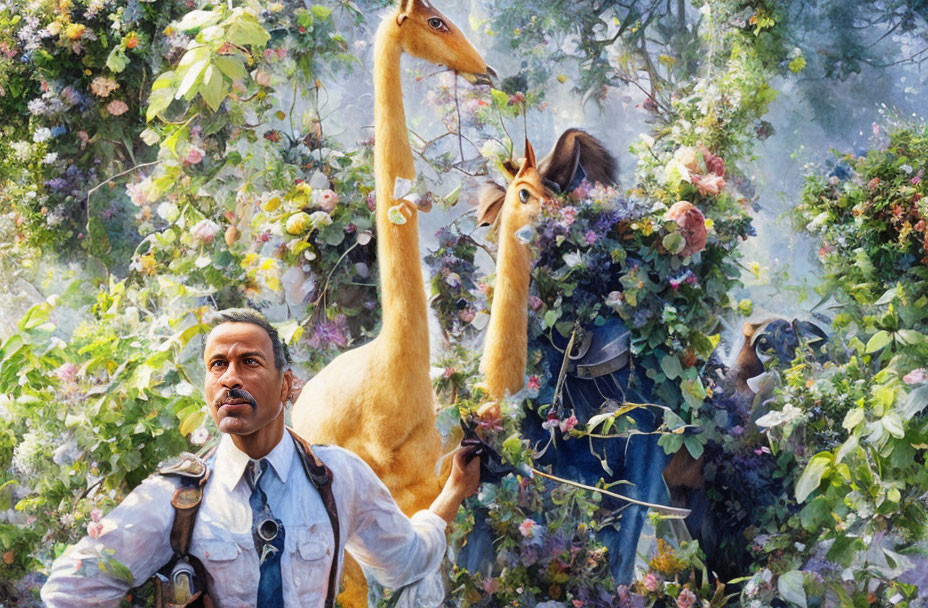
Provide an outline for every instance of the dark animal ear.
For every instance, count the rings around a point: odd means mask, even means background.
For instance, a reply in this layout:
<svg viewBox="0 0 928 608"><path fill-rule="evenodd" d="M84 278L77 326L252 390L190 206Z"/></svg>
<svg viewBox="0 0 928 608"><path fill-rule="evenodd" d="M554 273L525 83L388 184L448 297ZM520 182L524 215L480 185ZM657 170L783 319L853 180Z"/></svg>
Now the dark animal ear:
<svg viewBox="0 0 928 608"><path fill-rule="evenodd" d="M556 183L563 191L570 186L581 164L590 181L610 185L616 183L617 161L598 139L579 129L571 128L562 133L552 150L539 164L539 169L544 178Z"/></svg>
<svg viewBox="0 0 928 608"><path fill-rule="evenodd" d="M521 165L515 160L511 159L502 163L502 168L507 182L512 182L521 169Z"/></svg>
<svg viewBox="0 0 928 608"><path fill-rule="evenodd" d="M506 194L506 190L497 184L492 182L488 182L483 185L478 194L477 220L478 226L487 226L495 223L498 217L504 203Z"/></svg>

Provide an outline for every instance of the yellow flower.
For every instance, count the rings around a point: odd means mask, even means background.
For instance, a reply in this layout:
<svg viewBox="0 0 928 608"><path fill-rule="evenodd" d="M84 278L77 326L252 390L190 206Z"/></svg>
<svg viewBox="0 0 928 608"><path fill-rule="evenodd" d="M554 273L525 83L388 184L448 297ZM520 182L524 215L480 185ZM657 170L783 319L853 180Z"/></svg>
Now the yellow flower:
<svg viewBox="0 0 928 608"><path fill-rule="evenodd" d="M253 266L258 262L259 258L258 254L254 252L248 252L241 263L242 267L246 269Z"/></svg>
<svg viewBox="0 0 928 608"><path fill-rule="evenodd" d="M153 254L147 254L140 256L138 268L142 273L152 275L156 269L157 263Z"/></svg>
<svg viewBox="0 0 928 608"><path fill-rule="evenodd" d="M641 233L645 236L651 235L654 231L654 227L652 223L649 219L646 219L641 222L640 229Z"/></svg>
<svg viewBox="0 0 928 608"><path fill-rule="evenodd" d="M68 38L72 40L76 40L80 38L83 34L86 29L86 25L72 23L67 26L65 33Z"/></svg>
<svg viewBox="0 0 928 608"><path fill-rule="evenodd" d="M62 24L58 21L54 21L46 27L46 31L53 36L57 35L61 32Z"/></svg>
<svg viewBox="0 0 928 608"><path fill-rule="evenodd" d="M705 226L707 230L712 230L714 226L714 220L710 218L705 219Z"/></svg>

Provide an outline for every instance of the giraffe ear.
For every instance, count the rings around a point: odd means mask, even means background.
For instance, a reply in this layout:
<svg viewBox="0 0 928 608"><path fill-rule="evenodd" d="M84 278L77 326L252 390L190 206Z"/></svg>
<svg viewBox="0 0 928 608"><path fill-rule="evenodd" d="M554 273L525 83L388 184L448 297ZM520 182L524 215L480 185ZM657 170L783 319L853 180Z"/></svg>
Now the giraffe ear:
<svg viewBox="0 0 928 608"><path fill-rule="evenodd" d="M534 151L527 137L525 140L525 159L517 175L522 175L529 169L536 169L536 163Z"/></svg>
<svg viewBox="0 0 928 608"><path fill-rule="evenodd" d="M486 226L494 224L497 220L505 200L506 190L497 184L492 182L487 182L481 188L478 194L477 220L478 226Z"/></svg>
<svg viewBox="0 0 928 608"><path fill-rule="evenodd" d="M397 9L396 22L398 26L401 26L408 16L411 11L412 11L414 0L399 0L397 4Z"/></svg>

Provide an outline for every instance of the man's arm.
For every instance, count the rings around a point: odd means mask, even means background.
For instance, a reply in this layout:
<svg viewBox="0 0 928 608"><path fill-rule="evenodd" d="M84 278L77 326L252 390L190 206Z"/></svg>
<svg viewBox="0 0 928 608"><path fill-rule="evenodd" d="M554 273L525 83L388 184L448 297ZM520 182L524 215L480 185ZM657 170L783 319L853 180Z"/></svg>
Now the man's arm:
<svg viewBox="0 0 928 608"><path fill-rule="evenodd" d="M347 516L350 520L346 547L357 560L367 566L381 584L389 588L398 588L415 581L432 571L437 570L444 556L446 547L445 526L453 520L463 499L475 492L479 482L479 459L469 460L472 448L463 448L456 453L451 475L441 493L428 510L420 511L408 519L401 511L383 484L363 461L353 456L352 476L343 487L351 486L353 502L349 504ZM336 485L342 471L336 471Z"/></svg>
<svg viewBox="0 0 928 608"><path fill-rule="evenodd" d="M41 590L41 596L47 608L64 608L93 606L102 608L117 607L128 590L148 579L172 557L169 537L174 515L171 499L175 485L161 476L152 476L136 488L92 530L96 537L86 536L74 546L70 547L53 563L48 580Z"/></svg>

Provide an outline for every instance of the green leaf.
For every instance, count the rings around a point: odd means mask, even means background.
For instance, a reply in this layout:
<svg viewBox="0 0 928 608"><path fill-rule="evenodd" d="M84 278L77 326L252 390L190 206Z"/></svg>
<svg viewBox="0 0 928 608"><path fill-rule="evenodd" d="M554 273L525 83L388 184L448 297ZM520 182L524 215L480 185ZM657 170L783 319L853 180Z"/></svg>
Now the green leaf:
<svg viewBox="0 0 928 608"><path fill-rule="evenodd" d="M215 58L213 64L233 82L242 81L248 76L243 64L243 60L239 57L222 55Z"/></svg>
<svg viewBox="0 0 928 608"><path fill-rule="evenodd" d="M246 12L241 12L231 17L232 23L228 31L228 40L232 43L241 46L251 45L257 47L263 47L270 38L270 34L263 28L255 18Z"/></svg>
<svg viewBox="0 0 928 608"><path fill-rule="evenodd" d="M682 435L669 433L667 434L662 434L658 441L658 445L662 447L666 454L673 454L680 450L683 445L684 439Z"/></svg>
<svg viewBox="0 0 928 608"><path fill-rule="evenodd" d="M835 458L835 464L840 463L848 454L857 449L859 445L859 441L856 435L846 440L841 446L838 451Z"/></svg>
<svg viewBox="0 0 928 608"><path fill-rule="evenodd" d="M922 385L910 392L907 396L903 410L902 415L905 420L909 420L924 410L928 405L928 385Z"/></svg>
<svg viewBox="0 0 928 608"><path fill-rule="evenodd" d="M807 600L804 588L804 577L802 572L797 570L792 570L781 575L778 579L777 584L777 588L781 597L785 600L802 608L807 608Z"/></svg>
<svg viewBox="0 0 928 608"><path fill-rule="evenodd" d="M678 254L685 248L686 244L685 239L681 233L677 231L673 231L663 237L662 242L663 247L671 254Z"/></svg>
<svg viewBox="0 0 928 608"><path fill-rule="evenodd" d="M120 46L115 46L108 56L105 64L108 69L115 73L121 73L128 66L129 60L126 55L124 47Z"/></svg>
<svg viewBox="0 0 928 608"><path fill-rule="evenodd" d="M174 98L175 91L173 87L175 74L172 70L162 74L154 81L149 98L149 105L146 114L146 121L150 121L168 107Z"/></svg>
<svg viewBox="0 0 928 608"><path fill-rule="evenodd" d="M907 345L914 346L924 344L928 339L925 334L913 330L905 329L900 329L896 334L902 343Z"/></svg>
<svg viewBox="0 0 928 608"><path fill-rule="evenodd" d="M219 69L210 64L205 70L203 76L203 81L200 87L200 93L207 104L214 112L217 111L220 105L225 98L228 91L228 86Z"/></svg>
<svg viewBox="0 0 928 608"><path fill-rule="evenodd" d="M866 353L872 353L881 350L891 342L892 336L887 331L881 330L872 336L868 341L866 345Z"/></svg>
<svg viewBox="0 0 928 608"><path fill-rule="evenodd" d="M177 25L177 29L183 31L187 31L201 28L218 23L221 18L221 14L217 11L193 10L185 15Z"/></svg>
<svg viewBox="0 0 928 608"><path fill-rule="evenodd" d="M675 379L682 375L683 369L678 357L674 355L666 355L661 360L661 369L668 379Z"/></svg>
<svg viewBox="0 0 928 608"><path fill-rule="evenodd" d="M865 419L865 411L861 408L855 408L848 411L842 424L842 427L850 431Z"/></svg>
<svg viewBox="0 0 928 608"><path fill-rule="evenodd" d="M549 328L553 326L561 316L561 309L557 308L558 309L552 309L547 311L544 316L544 323L546 328Z"/></svg>
<svg viewBox="0 0 928 608"><path fill-rule="evenodd" d="M895 412L891 412L885 415L880 421L885 430L894 437L898 438L902 438L905 436L905 432L902 420L899 414Z"/></svg>
<svg viewBox="0 0 928 608"><path fill-rule="evenodd" d="M833 455L828 452L822 452L813 457L808 464L796 484L795 493L797 502L803 503L810 494L817 489L821 482L822 478L832 463Z"/></svg>
<svg viewBox="0 0 928 608"><path fill-rule="evenodd" d="M685 435L683 443L694 460L698 460L703 453L706 439L703 435Z"/></svg>
<svg viewBox="0 0 928 608"><path fill-rule="evenodd" d="M192 412L186 416L184 418L181 422L179 429L182 435L186 436L201 426L205 418L206 414L202 409L197 409L196 411Z"/></svg>

